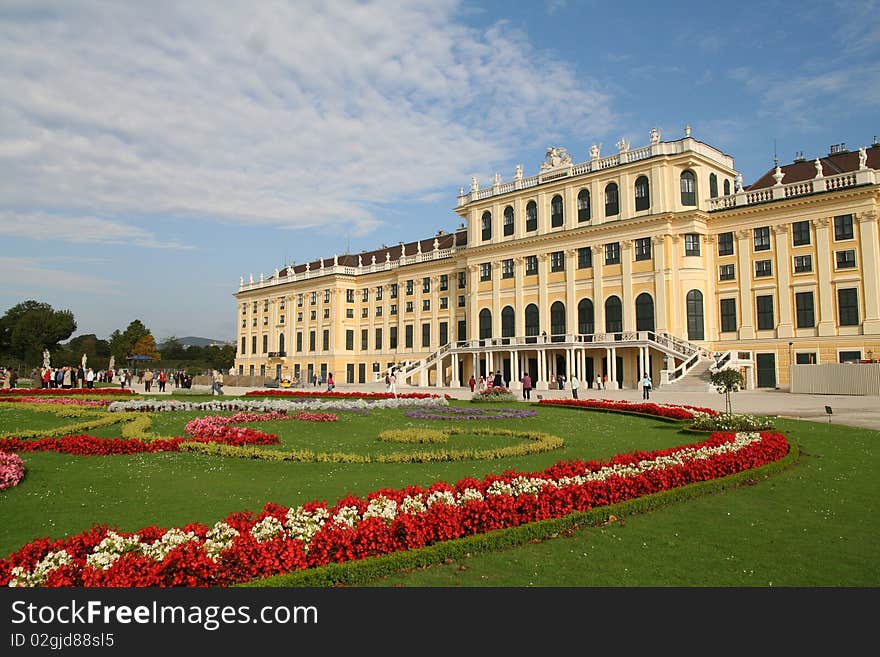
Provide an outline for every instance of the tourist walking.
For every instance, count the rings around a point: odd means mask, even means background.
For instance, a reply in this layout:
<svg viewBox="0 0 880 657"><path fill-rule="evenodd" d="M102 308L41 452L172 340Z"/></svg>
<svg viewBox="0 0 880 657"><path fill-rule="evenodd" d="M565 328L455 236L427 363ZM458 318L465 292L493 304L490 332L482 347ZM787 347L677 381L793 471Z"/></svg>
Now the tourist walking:
<svg viewBox="0 0 880 657"><path fill-rule="evenodd" d="M216 395L223 396L222 386L223 388L223 377L222 372L214 370L212 377L212 384L211 391L212 397L216 391Z"/></svg>
<svg viewBox="0 0 880 657"><path fill-rule="evenodd" d="M151 392L152 382L154 378L154 375L151 369L147 369L143 374L143 381L145 388L145 392Z"/></svg>
<svg viewBox="0 0 880 657"><path fill-rule="evenodd" d="M578 395L579 381L577 375L573 374L570 380L570 385L573 399L578 399Z"/></svg>
<svg viewBox="0 0 880 657"><path fill-rule="evenodd" d="M334 390L335 386L335 382L332 373L328 373L327 384L327 392L331 392Z"/></svg>
<svg viewBox="0 0 880 657"><path fill-rule="evenodd" d="M390 376L390 391L396 399L397 396L397 379L395 374L392 369Z"/></svg>
<svg viewBox="0 0 880 657"><path fill-rule="evenodd" d="M643 398L645 400L649 399L650 393L652 386L652 381L648 373L645 373L642 380Z"/></svg>
<svg viewBox="0 0 880 657"><path fill-rule="evenodd" d="M532 388L532 381L530 376L527 371L523 376L521 380L522 385L523 389L523 398L530 401L530 395Z"/></svg>
<svg viewBox="0 0 880 657"><path fill-rule="evenodd" d="M475 390L476 384L476 380L473 374L470 376L469 383L470 391L473 393Z"/></svg>
<svg viewBox="0 0 880 657"><path fill-rule="evenodd" d="M93 389L94 387L95 374L92 368L88 368L86 372L85 379L87 389Z"/></svg>

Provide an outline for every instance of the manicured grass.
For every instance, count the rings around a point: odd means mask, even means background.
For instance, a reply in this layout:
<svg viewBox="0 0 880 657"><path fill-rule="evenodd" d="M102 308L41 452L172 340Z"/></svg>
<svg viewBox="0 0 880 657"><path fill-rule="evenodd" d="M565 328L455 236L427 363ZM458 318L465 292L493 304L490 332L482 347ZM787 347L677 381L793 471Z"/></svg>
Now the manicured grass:
<svg viewBox="0 0 880 657"><path fill-rule="evenodd" d="M879 524L874 474L880 464L876 448L879 432L832 425L785 420L777 424L803 451L799 462L790 469L754 485L729 490L639 515L632 515L605 526L578 530L551 540L506 549L375 581L374 586L821 586L876 586L880 581L874 546ZM195 521L210 524L237 510L259 511L269 501L292 506L318 499L332 503L347 493L362 495L383 488L448 481L507 470L534 471L567 459L606 459L619 453L668 447L700 441L699 435L678 433L679 426L653 419L554 407L539 407L536 418L474 422L474 426L542 431L563 437L566 444L561 450L501 460L392 464L298 463L215 457L190 453L139 454L134 456L84 457L50 453L23 453L28 472L21 484L0 494L0 552L5 555L38 536L62 537L101 523L129 531L153 524L169 526ZM273 448L370 453L423 449L419 445L383 444L375 439L379 431L390 428L462 426L468 423L407 419L402 410L380 410L365 416L341 411L336 423L276 422L250 425L279 435L283 444ZM154 414L153 433L182 436L185 422L204 413ZM0 433L9 433L10 424L54 416L40 412L12 416L9 405L0 408ZM502 446L510 443L499 437L458 437L454 439ZM119 424L88 432L96 435L119 437ZM82 420L65 417L62 424Z"/></svg>

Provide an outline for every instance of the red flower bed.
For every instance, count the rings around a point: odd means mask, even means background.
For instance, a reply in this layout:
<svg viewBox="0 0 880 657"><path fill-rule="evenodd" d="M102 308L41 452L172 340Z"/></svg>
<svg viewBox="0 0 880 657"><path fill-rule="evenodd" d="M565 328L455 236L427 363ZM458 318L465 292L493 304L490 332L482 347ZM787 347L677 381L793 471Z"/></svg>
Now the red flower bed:
<svg viewBox="0 0 880 657"><path fill-rule="evenodd" d="M56 396L77 395L104 395L127 396L136 394L133 390L117 388L73 388L69 389L57 388L47 388L25 389L17 388L2 391L4 395Z"/></svg>
<svg viewBox="0 0 880 657"><path fill-rule="evenodd" d="M134 534L117 534L102 525L62 540L37 539L0 561L0 585L23 584L50 586L224 586L260 577L421 547L438 542L583 511L692 483L722 477L778 460L790 450L783 434L766 432L742 434L714 433L705 441L690 446L614 456L607 462L562 461L541 472L529 474L510 471L486 476L481 482L470 477L451 485L439 481L426 489L414 485L400 490L383 489L361 498L348 495L331 508L319 501L293 510L270 502L258 516L248 512L234 513L212 530L198 523L168 532L152 526ZM168 535L192 532L158 557L145 553ZM100 547L105 539L140 546L136 549L123 548L98 562L93 558L109 554ZM308 520L321 517L310 526Z"/></svg>
<svg viewBox="0 0 880 657"><path fill-rule="evenodd" d="M394 398L409 399L439 398L440 395L428 393L400 393L396 395L388 392L377 392L373 393L361 392L336 392L296 390L269 389L271 390L258 390L248 391L244 396L283 397L326 398L365 399L390 399ZM449 394L444 396L449 399Z"/></svg>
<svg viewBox="0 0 880 657"><path fill-rule="evenodd" d="M685 405L666 405L649 402L642 403L612 400L582 399L542 399L537 403L545 405L550 405L620 411L650 415L680 420L694 420L694 411L714 416L718 414L714 409Z"/></svg>

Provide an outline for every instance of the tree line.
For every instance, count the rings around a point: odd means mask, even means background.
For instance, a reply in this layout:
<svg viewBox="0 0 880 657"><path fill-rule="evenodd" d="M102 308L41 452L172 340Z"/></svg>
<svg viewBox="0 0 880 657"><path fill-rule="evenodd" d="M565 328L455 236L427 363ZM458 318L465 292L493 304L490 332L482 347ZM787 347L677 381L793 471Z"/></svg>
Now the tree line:
<svg viewBox="0 0 880 657"><path fill-rule="evenodd" d="M0 319L0 365L17 369L22 376L43 364L43 349L49 350L52 366L79 366L84 353L91 369L107 369L113 356L115 369L130 367L129 356L136 355L150 358L136 361L139 370L145 366L178 369L204 370L209 369L227 370L232 366L236 349L231 345L198 347L194 346L185 347L174 337L167 339L161 346L157 346L154 336L141 320L135 319L123 330L115 329L107 339L100 339L94 334L86 334L70 339L78 326L71 310L55 310L50 304L33 300L27 300L8 309Z"/></svg>

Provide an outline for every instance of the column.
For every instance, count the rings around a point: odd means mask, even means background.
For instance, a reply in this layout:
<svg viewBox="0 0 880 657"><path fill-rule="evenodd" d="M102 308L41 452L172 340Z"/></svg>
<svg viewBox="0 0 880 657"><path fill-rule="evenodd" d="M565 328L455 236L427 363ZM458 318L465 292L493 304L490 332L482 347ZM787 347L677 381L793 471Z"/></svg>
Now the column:
<svg viewBox="0 0 880 657"><path fill-rule="evenodd" d="M616 347L611 347L611 354L610 367L611 373L609 376L609 382L611 385L611 389L618 389L617 375L616 362Z"/></svg>
<svg viewBox="0 0 880 657"><path fill-rule="evenodd" d="M467 310L468 314L467 325L470 338L475 339L479 338L478 304L479 266L471 263L467 268L469 281L467 294L468 298Z"/></svg>
<svg viewBox="0 0 880 657"><path fill-rule="evenodd" d="M818 272L819 310L818 335L823 336L830 336L835 334L835 329L833 295L833 289L831 285L831 260L834 256L831 246L829 232L829 218L819 218L814 221L816 240L816 256ZM822 295L821 291L829 291Z"/></svg>
<svg viewBox="0 0 880 657"><path fill-rule="evenodd" d="M567 378L570 379L573 373L575 368L572 366L574 365L572 349L566 349L566 368Z"/></svg>
<svg viewBox="0 0 880 657"><path fill-rule="evenodd" d="M515 284L514 297L515 327L515 336L520 337L525 336L524 293L523 289L524 281L524 259L521 255L514 259L514 280Z"/></svg>
<svg viewBox="0 0 880 657"><path fill-rule="evenodd" d="M494 261L491 263L492 273L492 338L501 336L501 309L500 300L501 261Z"/></svg>
<svg viewBox="0 0 880 657"><path fill-rule="evenodd" d="M511 373L510 374L511 379L509 385L511 389L520 390L522 387L520 380L518 356L517 352L511 350L509 353Z"/></svg>
<svg viewBox="0 0 880 657"><path fill-rule="evenodd" d="M754 302L751 289L751 259L750 230L741 230L734 233L737 240L736 248L738 257L738 266L737 280L739 284L740 327L739 334L739 339L746 340L755 338Z"/></svg>
<svg viewBox="0 0 880 657"><path fill-rule="evenodd" d="M549 388L547 380L546 372L545 351L542 349L538 349L537 354L538 369L537 380L535 384L535 388L541 390L546 390Z"/></svg>
<svg viewBox="0 0 880 657"><path fill-rule="evenodd" d="M880 333L880 238L878 238L878 215L874 212L856 213L855 219L859 226L860 259L857 261L862 270L862 278L865 314L862 325L864 334L875 334Z"/></svg>
<svg viewBox="0 0 880 657"><path fill-rule="evenodd" d="M431 310L431 339L430 344L431 351L435 351L441 346L439 342L439 275L432 275L430 278L431 290L430 294ZM448 334L452 327L447 327Z"/></svg>
<svg viewBox="0 0 880 657"><path fill-rule="evenodd" d="M657 332L664 332L668 331L668 302L666 286L665 241L665 237L661 235L651 237L652 241L652 254L654 262L655 304L655 327ZM653 187L651 192L654 193Z"/></svg>
<svg viewBox="0 0 880 657"><path fill-rule="evenodd" d="M476 352L472 354L472 371L473 375L477 380L479 377L479 368L478 355Z"/></svg>
<svg viewBox="0 0 880 657"><path fill-rule="evenodd" d="M458 377L459 366L458 361L458 353L452 353L451 360L451 374L450 387L460 387L461 383Z"/></svg>
<svg viewBox="0 0 880 657"><path fill-rule="evenodd" d="M542 331L546 331L549 339L550 330L549 323L549 309L547 297L548 265L549 257L547 253L542 253L538 255L538 262L539 312L539 336Z"/></svg>
<svg viewBox="0 0 880 657"><path fill-rule="evenodd" d="M622 275L622 326L623 330L628 332L635 331L635 313L632 286L632 264L633 260L632 241L628 239L620 241L621 251Z"/></svg>
<svg viewBox="0 0 880 657"><path fill-rule="evenodd" d="M565 261L566 291L566 334L573 335L577 333L577 312L575 292L576 256L576 249L566 249L564 253Z"/></svg>
<svg viewBox="0 0 880 657"><path fill-rule="evenodd" d="M604 307L604 302L602 278L603 264L604 260L603 245L596 245L591 247L592 251L593 287L594 325L594 333L601 334L605 334Z"/></svg>
<svg viewBox="0 0 880 657"><path fill-rule="evenodd" d="M779 314L777 325L777 337L786 338L794 336L794 330L792 306L792 293L790 283L791 276L790 271L791 264L789 254L789 224L784 224L771 227L775 237L777 294L778 294Z"/></svg>
<svg viewBox="0 0 880 657"><path fill-rule="evenodd" d="M687 336L682 323L682 307L685 301L681 294L679 273L680 265L681 237L678 235L671 235L670 256L671 277L670 296L671 300L670 309L670 333L679 336Z"/></svg>

